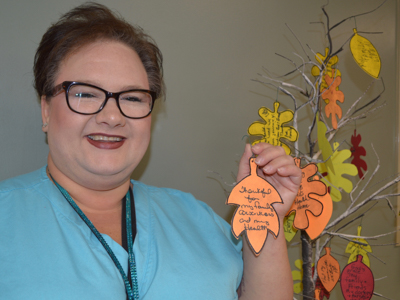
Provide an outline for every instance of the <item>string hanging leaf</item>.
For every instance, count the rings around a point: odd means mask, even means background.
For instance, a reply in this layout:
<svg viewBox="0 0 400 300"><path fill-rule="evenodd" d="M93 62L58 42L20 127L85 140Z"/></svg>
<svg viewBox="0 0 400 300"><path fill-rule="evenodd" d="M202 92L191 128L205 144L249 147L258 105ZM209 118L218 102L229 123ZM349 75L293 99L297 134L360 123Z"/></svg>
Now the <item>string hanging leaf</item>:
<svg viewBox="0 0 400 300"><path fill-rule="evenodd" d="M340 277L340 266L337 260L330 254L331 250L329 247L325 247L326 254L319 259L317 264L318 276L324 286L328 292L331 292L337 283Z"/></svg>
<svg viewBox="0 0 400 300"><path fill-rule="evenodd" d="M295 211L296 213L293 224L295 228L303 230L309 227L309 221L306 212L310 212L315 216L319 216L323 210L323 206L320 199L327 193L327 189L324 183L318 180L315 180L314 176L317 171L317 165L311 163L301 168L302 172L302 179L298 193L292 205L287 214L288 216L291 212ZM294 158L296 165L300 167L301 158Z"/></svg>
<svg viewBox="0 0 400 300"><path fill-rule="evenodd" d="M317 53L315 57L317 61L321 66L322 70L322 74L320 88L320 92L328 88L329 85L326 83L325 76L327 73L331 78L340 77L341 77L341 73L336 67L333 71L333 66L335 66L338 62L339 60L337 55L334 56L330 58L328 62L326 64L324 69L322 65L328 55L329 49L325 47L325 55L324 57L321 53ZM321 72L319 67L315 66L313 66L311 70L311 74L315 77L319 76Z"/></svg>
<svg viewBox="0 0 400 300"><path fill-rule="evenodd" d="M349 261L348 259L348 264L357 260L357 256L360 255L363 257L362 262L369 267L370 267L370 261L367 253L372 252L372 248L371 247L365 239L361 238L355 238L352 240L360 243L350 242L347 246L345 252L350 254ZM358 231L357 235L361 237L361 232L362 228L361 226L358 226ZM361 243L363 244L358 244Z"/></svg>
<svg viewBox="0 0 400 300"><path fill-rule="evenodd" d="M293 118L293 111L289 110L278 112L280 104L279 102L274 102L274 112L265 107L261 107L258 112L260 116L266 123L258 122L254 122L249 126L248 131L249 135L260 136L264 136L261 139L254 141L253 145L260 142L265 142L277 146L282 146L287 154L290 154L291 152L290 148L281 141L285 140L293 142L297 140L298 136L298 132L294 127L290 126L283 126L283 124L290 122Z"/></svg>
<svg viewBox="0 0 400 300"><path fill-rule="evenodd" d="M342 103L344 102L344 96L343 92L339 91L339 86L341 83L342 77L332 77L327 74L325 76L325 80L328 86L328 88L323 91L321 95L322 99L328 100L325 108L325 113L328 118L331 116L332 127L337 130L337 120L336 115L340 119L342 116L342 110L336 102L338 101Z"/></svg>
<svg viewBox="0 0 400 300"><path fill-rule="evenodd" d="M363 37L358 34L356 29L353 29L354 35L350 41L350 49L353 56L356 62L366 73L375 78L379 77L381 66L381 62L379 54L376 49L371 42L367 39Z"/></svg>
<svg viewBox="0 0 400 300"><path fill-rule="evenodd" d="M328 160L324 163L319 163L318 168L319 172L325 176L320 180L330 187L330 193L332 200L336 202L341 201L342 197L340 190L337 188L342 188L345 192L350 193L353 187L353 183L348 179L342 176L345 175L355 176L358 174L357 167L349 163L345 163L344 161L351 157L351 151L347 149L341 150L342 151L337 150L339 143L334 143L334 150L329 158L322 157ZM318 122L318 131L322 130L321 131L321 134L318 134L318 144L321 149L325 147L326 148L329 143L326 139L325 135L322 133L326 132L326 125L322 122Z"/></svg>
<svg viewBox="0 0 400 300"><path fill-rule="evenodd" d="M356 166L358 170L358 174L361 179L364 175L362 169L365 171L367 170L367 165L365 161L360 157L362 156L366 156L366 151L364 147L360 146L359 145L361 141L361 135L356 133L356 128L351 138L351 142L352 146L350 150L351 151L351 155L353 158L351 162L352 164Z"/></svg>

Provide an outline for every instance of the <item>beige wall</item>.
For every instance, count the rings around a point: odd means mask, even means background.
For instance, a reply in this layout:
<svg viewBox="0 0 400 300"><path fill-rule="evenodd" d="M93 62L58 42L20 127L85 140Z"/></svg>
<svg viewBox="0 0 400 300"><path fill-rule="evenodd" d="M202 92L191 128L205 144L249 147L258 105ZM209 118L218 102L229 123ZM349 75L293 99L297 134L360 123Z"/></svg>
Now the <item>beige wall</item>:
<svg viewBox="0 0 400 300"><path fill-rule="evenodd" d="M275 51L299 62L292 52L301 54L302 50L285 25L289 25L304 44L308 43L315 52L323 52L326 45L321 25L309 23L322 20L320 6L326 2L314 0L260 1L220 0L185 1L137 0L104 0L99 1L121 12L126 19L143 27L156 40L164 55L167 90L167 101L158 103L154 119L152 143L144 160L135 172L133 177L154 185L181 189L208 203L223 217L228 217L232 209L226 206L224 188L229 190L218 177L207 170L217 171L228 182L233 182L238 160L243 149L248 126L258 118L257 111L260 106L272 107L277 91L252 81L264 66L280 75L292 69L290 64L276 56ZM32 1L24 0L16 1L2 0L0 10L0 137L1 141L0 180L31 171L45 164L48 150L41 128L40 111L32 85L32 63L35 49L45 29L62 13L83 1L39 0ZM382 98L387 105L368 119L351 126L336 139L349 141L355 125L363 137L362 144L367 150L367 165L371 171L377 161L370 146L373 142L381 160L381 170L374 183L397 173L397 118L395 49L396 35L396 0L388 0L375 14L357 18L358 31L382 31L383 35L367 35L379 51L382 61L381 75L384 79L386 90ZM400 247L373 247L373 253L386 262L386 265L371 257L372 269L376 278L389 277L376 282L376 291L396 300L400 292ZM338 63L343 77L341 89L345 94L345 107L362 94L372 79L356 66L346 43ZM381 1L367 0L348 1L335 0L327 7L332 24L348 16L373 9ZM394 230L393 212L387 212L385 204L379 204L370 217L363 217L363 235L374 235ZM354 21L350 20L333 32L335 48L344 43L352 33ZM346 260L342 256L348 241L337 240L332 243L332 251L344 268ZM290 246L290 253L292 261L299 256L299 246ZM366 97L372 97L381 91L381 85L376 83ZM300 120L300 132L306 130L308 123L305 114ZM395 242L393 235L380 241L370 241L374 244ZM281 95L282 107L291 108L291 101ZM345 206L346 199L335 205L335 215ZM342 299L338 286L330 299ZM304 133L300 138L300 148L305 151ZM356 234L357 223L347 233Z"/></svg>

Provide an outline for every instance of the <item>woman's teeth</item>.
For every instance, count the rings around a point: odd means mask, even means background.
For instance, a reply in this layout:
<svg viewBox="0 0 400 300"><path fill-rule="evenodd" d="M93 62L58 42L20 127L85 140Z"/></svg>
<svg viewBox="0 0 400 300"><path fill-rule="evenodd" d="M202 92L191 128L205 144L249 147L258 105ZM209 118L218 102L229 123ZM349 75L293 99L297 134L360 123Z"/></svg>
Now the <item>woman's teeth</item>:
<svg viewBox="0 0 400 300"><path fill-rule="evenodd" d="M122 140L122 138L118 137L114 137L98 135L88 135L88 139L89 138L92 140L99 141L114 142L118 142Z"/></svg>

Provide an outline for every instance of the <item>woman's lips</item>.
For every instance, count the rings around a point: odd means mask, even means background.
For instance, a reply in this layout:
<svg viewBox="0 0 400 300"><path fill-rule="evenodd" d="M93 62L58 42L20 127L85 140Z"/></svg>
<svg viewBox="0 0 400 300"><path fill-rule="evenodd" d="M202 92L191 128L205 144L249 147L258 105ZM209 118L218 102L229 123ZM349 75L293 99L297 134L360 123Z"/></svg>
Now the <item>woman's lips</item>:
<svg viewBox="0 0 400 300"><path fill-rule="evenodd" d="M125 138L120 136L115 136L100 134L90 134L92 135L87 135L86 138L90 144L100 149L116 149L122 146L125 140Z"/></svg>

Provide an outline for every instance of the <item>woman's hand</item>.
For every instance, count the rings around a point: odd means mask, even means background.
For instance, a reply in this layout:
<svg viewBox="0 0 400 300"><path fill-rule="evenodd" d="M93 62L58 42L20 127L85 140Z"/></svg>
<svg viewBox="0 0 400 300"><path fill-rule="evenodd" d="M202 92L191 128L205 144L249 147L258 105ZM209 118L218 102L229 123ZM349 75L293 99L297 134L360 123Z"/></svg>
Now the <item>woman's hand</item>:
<svg viewBox="0 0 400 300"><path fill-rule="evenodd" d="M249 160L252 155L256 155L256 159L255 161L259 168L258 171L258 175L266 179L271 184L272 184L279 193L283 201L283 205L273 205L280 219L283 220L283 218L291 206L294 199L297 194L301 181L302 171L296 166L292 157L286 154L283 148L279 146L275 146L265 143L259 143L251 147L249 143L246 146L245 151L239 163L239 169L237 177L237 182L238 182L250 174Z"/></svg>

